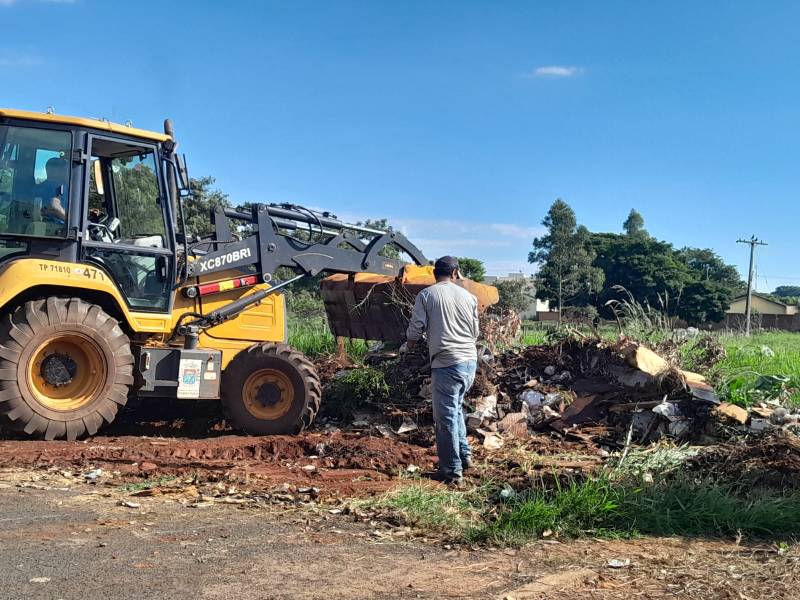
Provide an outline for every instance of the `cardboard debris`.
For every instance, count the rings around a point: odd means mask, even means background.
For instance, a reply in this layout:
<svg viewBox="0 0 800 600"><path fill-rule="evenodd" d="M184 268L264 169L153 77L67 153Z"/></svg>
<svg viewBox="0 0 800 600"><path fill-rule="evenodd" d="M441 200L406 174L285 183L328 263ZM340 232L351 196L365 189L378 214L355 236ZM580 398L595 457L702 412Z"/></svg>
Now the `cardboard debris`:
<svg viewBox="0 0 800 600"><path fill-rule="evenodd" d="M667 361L653 351L646 347L632 342L623 347L622 351L629 365L653 377L658 377L664 374L670 370L670 366Z"/></svg>
<svg viewBox="0 0 800 600"><path fill-rule="evenodd" d="M747 423L749 416L747 410L736 405L725 402L723 402L714 409L714 414L739 423L743 425Z"/></svg>
<svg viewBox="0 0 800 600"><path fill-rule="evenodd" d="M500 433L512 438L525 440L529 437L528 422L528 415L523 412L517 412L508 414L497 423L497 429Z"/></svg>
<svg viewBox="0 0 800 600"><path fill-rule="evenodd" d="M401 424L396 433L401 435L407 433L418 430L418 425L408 417L404 417L402 424Z"/></svg>

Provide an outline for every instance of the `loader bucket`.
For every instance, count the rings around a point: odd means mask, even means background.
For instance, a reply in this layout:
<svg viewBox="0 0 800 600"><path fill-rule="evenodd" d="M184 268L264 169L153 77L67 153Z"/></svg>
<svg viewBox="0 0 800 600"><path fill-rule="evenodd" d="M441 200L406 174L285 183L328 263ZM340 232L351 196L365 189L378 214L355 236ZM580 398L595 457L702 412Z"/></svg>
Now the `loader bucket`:
<svg viewBox="0 0 800 600"><path fill-rule="evenodd" d="M435 283L432 266L406 265L399 277L384 276L366 273L353 275L337 274L324 278L321 284L321 291L330 327L334 335L349 338L398 342L403 340L416 295L423 289ZM479 312L498 302L499 296L496 288L467 279L460 279L457 283L478 298Z"/></svg>

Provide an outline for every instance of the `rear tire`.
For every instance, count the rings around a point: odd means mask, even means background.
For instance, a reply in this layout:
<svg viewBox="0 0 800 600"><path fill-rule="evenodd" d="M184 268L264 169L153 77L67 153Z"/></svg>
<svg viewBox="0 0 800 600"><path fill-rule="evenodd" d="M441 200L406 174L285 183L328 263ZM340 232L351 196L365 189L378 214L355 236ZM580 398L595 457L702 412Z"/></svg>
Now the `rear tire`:
<svg viewBox="0 0 800 600"><path fill-rule="evenodd" d="M222 375L222 403L225 414L233 427L251 435L297 434L312 423L319 409L321 398L321 383L312 363L301 353L284 344L272 343L262 343L251 347L239 353L231 362Z"/></svg>
<svg viewBox="0 0 800 600"><path fill-rule="evenodd" d="M103 426L113 421L119 409L127 403L129 387L133 384L133 358L129 339L121 329L119 323L100 307L77 298L51 298L26 302L18 307L0 323L0 418L12 429L37 437L74 440L86 434L93 435Z"/></svg>

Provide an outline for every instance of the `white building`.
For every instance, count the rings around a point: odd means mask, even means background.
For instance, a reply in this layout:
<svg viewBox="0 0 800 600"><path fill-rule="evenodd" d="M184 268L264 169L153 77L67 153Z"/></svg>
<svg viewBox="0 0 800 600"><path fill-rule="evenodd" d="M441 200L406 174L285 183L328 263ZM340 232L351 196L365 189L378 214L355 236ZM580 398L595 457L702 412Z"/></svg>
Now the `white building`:
<svg viewBox="0 0 800 600"><path fill-rule="evenodd" d="M535 296L535 284L533 275L526 275L521 272L511 273L504 276L485 276L483 283L490 285L494 285L501 282L515 280L525 280L524 291L531 298L531 302L527 310L521 314L523 319L537 319L538 313L550 313L549 301L538 300Z"/></svg>

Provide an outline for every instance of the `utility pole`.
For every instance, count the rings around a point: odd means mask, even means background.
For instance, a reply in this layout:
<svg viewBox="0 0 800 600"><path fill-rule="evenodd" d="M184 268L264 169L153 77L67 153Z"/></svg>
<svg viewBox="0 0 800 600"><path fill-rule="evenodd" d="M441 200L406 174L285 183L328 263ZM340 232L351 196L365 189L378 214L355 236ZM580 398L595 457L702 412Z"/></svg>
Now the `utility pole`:
<svg viewBox="0 0 800 600"><path fill-rule="evenodd" d="M755 247L758 245L767 245L767 243L757 239L753 234L750 239L740 239L736 242L750 245L750 253L747 290L746 305L745 311L746 313L746 336L750 336L751 330L751 317L752 295L753 286L754 264L754 259Z"/></svg>

